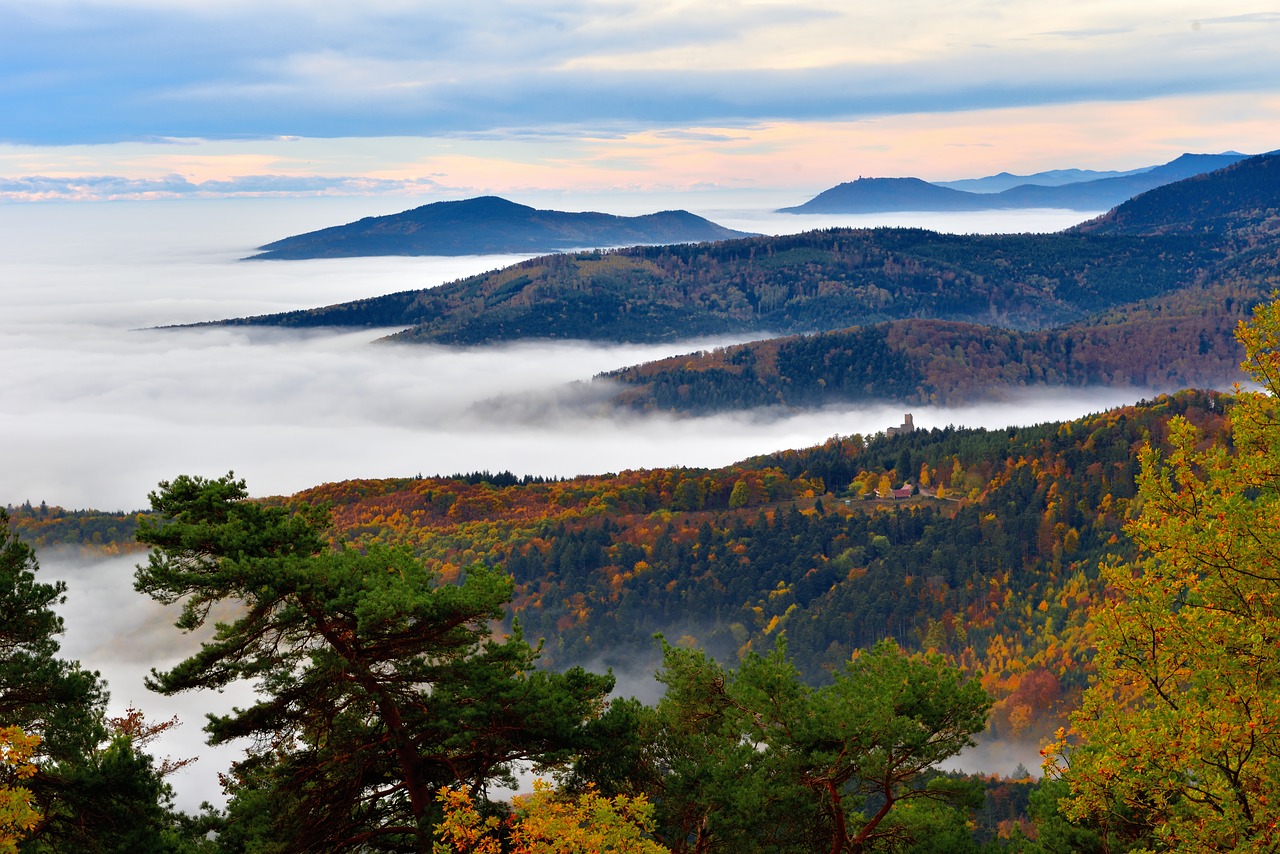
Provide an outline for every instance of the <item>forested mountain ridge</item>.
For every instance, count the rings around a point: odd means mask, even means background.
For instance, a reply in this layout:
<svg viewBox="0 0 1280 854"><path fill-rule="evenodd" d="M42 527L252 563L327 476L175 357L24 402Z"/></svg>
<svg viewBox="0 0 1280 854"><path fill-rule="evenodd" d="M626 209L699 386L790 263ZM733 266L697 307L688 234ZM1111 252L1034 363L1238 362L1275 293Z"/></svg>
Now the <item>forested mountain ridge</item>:
<svg viewBox="0 0 1280 854"><path fill-rule="evenodd" d="M558 667L597 657L618 663L653 652L652 633L688 634L703 647L731 660L746 645L766 644L784 626L799 666L814 677L858 647L889 635L912 648L924 645L930 630L949 632L927 643L951 651L997 680L1008 678L1015 647L1033 662L1051 662L1055 678L1082 685L1087 646L1081 635L1068 642L1056 633L1084 623L1085 604L1102 594L1093 584L1098 556L1126 548L1120 534L1137 469L1133 448L1148 438L1161 442L1169 416L1181 414L1217 435L1229 397L1189 392L1064 423L1005 430L919 430L906 435L834 438L823 446L756 457L719 469L659 469L527 484L507 475L478 475L465 479L361 480L308 489L290 501L330 503L340 532L360 542L407 543L447 575L476 560L503 567L517 578L516 612L529 634L548 638L547 654ZM867 501L884 479L923 485L925 493L907 501ZM955 629L963 621L965 642L956 648ZM1057 639L1047 645L1046 620Z"/></svg>
<svg viewBox="0 0 1280 854"><path fill-rule="evenodd" d="M1244 378L1238 367L1244 352L1234 337L1235 326L1261 297L1255 296L1228 303L1212 314L1130 316L1122 323L1069 325L1051 330L1025 332L983 325L931 320L904 320L806 336L790 336L681 355L604 373L595 379L623 384L613 398L615 404L638 410L698 414L773 406L795 409L856 402L952 405L1004 399L1035 388L1128 387L1151 391L1169 391L1189 387L1222 387Z"/></svg>
<svg viewBox="0 0 1280 854"><path fill-rule="evenodd" d="M137 527L137 512L108 512L93 510L70 510L42 502L36 506L27 501L20 505L10 505L2 510L9 515L11 526L23 541L37 549L73 547L88 556L101 555L113 555L144 550L134 540Z"/></svg>
<svg viewBox="0 0 1280 854"><path fill-rule="evenodd" d="M995 192L976 192L963 187L931 183L915 178L863 178L828 189L801 205L782 208L779 212L801 214L834 213L864 213L906 211L946 211L1033 208L1060 208L1086 211L1110 208L1135 195L1166 184L1226 167L1248 156L1235 153L1213 154L1184 154L1166 164L1128 174L1048 184L1030 181Z"/></svg>
<svg viewBox="0 0 1280 854"><path fill-rule="evenodd" d="M1135 448L1148 439L1161 443L1170 417L1180 414L1219 436L1230 397L1187 392L1069 422L1003 430L919 430L907 435L834 438L822 446L762 456L720 469L656 469L549 482L521 482L508 474L445 479L352 481L315 487L288 500L331 505L338 532L354 542L407 544L448 579L476 561L503 568L516 578L515 614L530 637L546 637L545 657L556 668L592 660L626 668L655 660L654 632L661 631L729 662L748 649L765 649L785 629L791 654L804 673L818 682L856 649L890 636L908 648L941 650L977 673L1000 701L993 719L997 735L1044 736L1086 681L1091 650L1086 618L1105 593L1097 574L1101 556L1130 554L1122 529L1134 492ZM905 501L865 500L885 481L921 485L925 494Z"/></svg>
<svg viewBox="0 0 1280 854"><path fill-rule="evenodd" d="M296 499L329 502L344 533L376 542L408 543L448 576L475 560L502 566L516 578L515 612L529 636L546 638L545 656L554 667L595 660L625 670L654 663L653 632L696 645L729 663L747 649L766 650L784 629L791 655L808 678L820 681L855 649L889 636L911 649L936 648L978 673L999 701L993 719L996 736L1025 738L1047 737L1085 683L1092 651L1087 619L1105 593L1096 571L1101 556L1130 554L1122 529L1134 492L1135 448L1148 438L1161 442L1169 416L1180 413L1218 435L1226 398L1188 393L1071 422L1003 431L935 429L903 436L834 438L823 446L759 457L722 469L652 470L534 485L424 481L362 481L316 487ZM923 484L927 494L905 501L864 500L885 480Z"/></svg>
<svg viewBox="0 0 1280 854"><path fill-rule="evenodd" d="M249 260L282 260L387 255L470 255L539 252L596 247L699 242L746 236L744 232L728 229L681 209L631 217L599 213L540 210L496 197L483 197L465 200L433 203L396 214L364 219L278 240L260 247L261 252Z"/></svg>
<svg viewBox="0 0 1280 854"><path fill-rule="evenodd" d="M1242 161L1210 177L1188 179L1138 196L1103 217L1072 229L1073 233L1144 235L1211 235L1224 252L1221 260L1202 269L1186 287L1109 308L1082 320L1047 330L1018 330L910 319L801 337L788 337L673 357L600 375L627 386L615 396L618 403L637 409L695 413L768 405L800 407L866 400L956 404L1003 397L1029 387L1125 386L1163 391L1186 387L1225 386L1242 378L1238 367L1244 353L1232 332L1280 283L1280 159L1272 154Z"/></svg>
<svg viewBox="0 0 1280 854"><path fill-rule="evenodd" d="M1074 227L1071 231L1094 234L1214 234L1224 238L1255 239L1280 233L1280 156L1274 153L1246 159L1211 174L1197 176L1150 190L1125 202L1102 216Z"/></svg>
<svg viewBox="0 0 1280 854"><path fill-rule="evenodd" d="M780 237L760 237L691 246L637 247L603 253L576 253L543 257L431 289L408 291L321 308L225 321L229 324L298 327L407 327L395 340L475 345L522 339L555 338L645 342L720 333L797 333L915 317L987 323L1018 328L1041 328L1075 320L1097 311L1175 290L1226 259L1225 252L1205 238L1174 236L1158 238L1081 235L945 235L918 229L832 229Z"/></svg>
<svg viewBox="0 0 1280 854"><path fill-rule="evenodd" d="M1058 326L1186 289L1242 282L1260 284L1277 273L1275 241L1270 237L1268 208L1256 202L1268 195L1275 154L1241 160L1233 169L1164 188L1178 204L1143 203L1144 219L1125 234L1073 232L1035 235L944 235L918 229L834 229L780 237L755 237L708 244L652 247L542 257L435 288L404 292L315 309L233 320L224 323L302 327L335 326L406 327L394 340L474 345L533 338L650 342L713 334L791 335L914 318L959 321L1027 330ZM1178 225L1192 208L1211 210L1223 227L1210 231ZM1256 185L1247 195L1236 189Z"/></svg>
<svg viewBox="0 0 1280 854"><path fill-rule="evenodd" d="M351 481L322 485L271 503L323 504L331 508L335 536L356 546L407 545L447 581L478 561L515 576L514 612L529 636L546 638L545 660L558 668L591 661L627 668L655 663L654 631L700 646L728 663L749 649L767 649L784 629L791 655L807 677L820 682L854 650L889 636L908 648L941 650L976 673L997 698L994 731L1001 736L1046 737L1086 680L1092 651L1087 619L1105 593L1097 569L1102 556L1131 554L1122 528L1135 492L1136 448L1148 440L1163 443L1170 417L1182 414L1213 437L1221 436L1231 396L1186 392L1076 420L1007 430L938 429L895 435L834 437L821 446L760 456L718 469L653 469L548 481L500 474ZM48 533L35 510L14 513L16 529L26 537ZM920 492L907 500L875 500L875 491L908 481Z"/></svg>

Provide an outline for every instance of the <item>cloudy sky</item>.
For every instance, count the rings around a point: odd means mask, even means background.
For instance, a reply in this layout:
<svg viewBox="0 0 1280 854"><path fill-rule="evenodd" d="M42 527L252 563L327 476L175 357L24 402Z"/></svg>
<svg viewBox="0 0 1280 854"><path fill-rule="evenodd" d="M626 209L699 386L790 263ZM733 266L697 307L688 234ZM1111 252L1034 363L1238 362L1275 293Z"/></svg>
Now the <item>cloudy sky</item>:
<svg viewBox="0 0 1280 854"><path fill-rule="evenodd" d="M1001 0L786 0L479 0L467 4L394 0L0 0L0 199L322 194L460 195L477 192L821 188L862 175L913 175L938 180L1066 167L1131 168L1163 162L1185 151L1272 151L1280 118L1280 19L1273 0Z"/></svg>

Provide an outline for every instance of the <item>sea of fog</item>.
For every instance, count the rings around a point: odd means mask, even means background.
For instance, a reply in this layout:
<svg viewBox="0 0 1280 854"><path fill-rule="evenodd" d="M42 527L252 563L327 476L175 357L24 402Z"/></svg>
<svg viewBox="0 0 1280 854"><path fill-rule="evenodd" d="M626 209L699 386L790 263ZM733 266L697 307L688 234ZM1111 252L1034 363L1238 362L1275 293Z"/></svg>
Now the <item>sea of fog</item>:
<svg viewBox="0 0 1280 854"><path fill-rule="evenodd" d="M657 346L544 343L469 349L375 344L384 331L159 330L152 327L302 308L438 284L517 261L519 256L351 259L285 262L241 262L255 246L284 236L413 206L406 198L379 199L249 199L0 205L0 505L44 501L69 508L140 510L157 482L182 473L215 476L234 470L256 495L287 494L330 480L483 470L562 476L658 466L721 466L757 453L816 444L835 434L872 433L901 422L901 406L861 406L771 418L731 415L692 419L601 415L584 405L599 395L585 382L600 371L731 342L726 338ZM109 676L115 712L134 702L155 718L179 714L187 724L157 752L181 756L205 751L199 745L203 711L233 703L233 694L163 700L142 688L141 675L182 655L172 618L131 591L132 559L85 563L53 552L41 556L46 574L68 580L66 652ZM518 197L533 206L632 214L682 206L736 229L775 234L840 225L916 225L957 233L1053 231L1090 217L1070 210L800 217L769 212L798 198L705 194L694 197ZM1004 426L1073 417L1139 399L1142 390L1093 390L1027 397L1014 403L953 409L912 407L917 426ZM175 781L185 808L217 795L215 772L225 766L226 752L206 757Z"/></svg>
<svg viewBox="0 0 1280 854"><path fill-rule="evenodd" d="M158 480L182 473L217 475L234 469L255 494L281 494L337 479L502 469L540 475L570 475L655 466L715 466L779 448L806 446L837 433L874 432L901 421L899 407L864 407L765 420L744 415L694 419L583 416L578 400L591 392L573 384L615 367L730 342L711 338L666 345L517 344L491 348L399 347L373 343L385 331L310 332L234 329L154 330L149 327L309 307L437 284L515 262L520 256L346 259L276 262L240 262L256 245L285 235L406 207L404 199L236 199L224 200L0 205L0 503L47 502L71 508L138 509ZM1075 212L1049 211L838 217L770 214L766 209L699 209L721 223L772 234L840 224L910 223L951 231L1052 230L1085 218ZM1033 401L949 411L915 408L916 423L1002 426L1077 415L1132 399L1123 392L1056 394ZM607 209L627 213L677 204L677 200L626 197ZM574 210L570 199L555 199L556 205Z"/></svg>

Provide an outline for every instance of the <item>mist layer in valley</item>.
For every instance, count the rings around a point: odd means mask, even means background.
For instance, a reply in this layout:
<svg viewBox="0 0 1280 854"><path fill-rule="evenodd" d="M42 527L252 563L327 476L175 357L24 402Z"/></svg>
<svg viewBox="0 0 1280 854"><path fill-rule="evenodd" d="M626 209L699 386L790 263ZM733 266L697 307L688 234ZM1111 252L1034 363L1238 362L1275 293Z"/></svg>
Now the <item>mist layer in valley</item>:
<svg viewBox="0 0 1280 854"><path fill-rule="evenodd" d="M120 716L130 707L141 709L152 723L178 718L180 725L163 734L146 748L155 758L197 758L196 762L176 772L168 781L174 787L178 809L196 813L203 801L222 806L226 799L217 780L243 752L247 744L239 742L210 747L202 730L207 714L228 714L234 706L245 707L253 702L252 685L237 682L220 692L198 691L167 697L149 691L143 683L152 668L164 670L197 651L208 631L186 635L172 625L180 608L160 605L133 589L134 565L146 557L140 554L93 559L68 550L48 550L40 553L40 581L65 580L68 590L65 603L58 608L66 623L66 633L60 637L61 657L80 661L86 668L98 671L107 683L110 696L108 715ZM1027 768L1036 768L1038 744L999 741L985 743L957 755L947 766L950 770L1011 774L1020 762ZM629 665L613 662L617 696L631 696L653 705L662 697L662 686L655 681L650 664L637 659ZM604 673L603 662L585 662L587 669ZM671 626L667 634L677 637L682 627Z"/></svg>
<svg viewBox="0 0 1280 854"><path fill-rule="evenodd" d="M236 260L273 235L399 208L385 200L278 202L273 200L75 205L0 206L0 394L0 503L46 502L71 508L140 509L158 481L183 473L217 476L233 468L255 494L285 494L337 479L491 470L557 476L661 466L721 466L758 453L817 444L833 434L873 433L901 422L901 406L875 406L756 417L751 414L682 419L593 414L601 392L584 381L603 370L732 342L712 339L659 346L593 346L565 343L467 349L374 344L384 330L292 332L234 329L155 330L148 327L314 306L430 285L506 265L515 257L388 258L245 265ZM174 780L184 810L220 797L215 778L239 748L211 751L203 745L203 715L247 702L248 691L161 698L142 687L145 673L187 655L197 641L171 627L175 615L132 591L134 556L90 561L50 551L41 555L43 577L67 580L65 655L100 670L109 683L114 715L134 703L155 721L178 715L184 724L154 746L158 756L203 756ZM1073 417L1139 399L1143 390L1114 389L1048 395L965 409L915 409L917 426L1006 426ZM868 217L803 218L717 208L697 211L734 227L763 232L828 225L873 225ZM1060 211L1053 223L1006 212L1001 216L936 214L915 223L946 230L1051 230L1071 223ZM623 691L656 700L649 673L623 674ZM891 224L911 224L908 216L895 213Z"/></svg>
<svg viewBox="0 0 1280 854"><path fill-rule="evenodd" d="M196 762L177 772L169 781L174 786L178 808L195 813L203 801L220 804L225 800L216 776L244 751L242 743L208 747L202 729L207 713L227 714L236 705L244 707L252 701L251 685L235 684L220 692L198 692L165 697L147 690L143 681L152 668L164 670L197 651L204 634L184 635L172 625L178 608L166 608L133 590L133 571L142 554L92 560L70 551L56 550L41 552L38 581L63 580L67 585L66 601L57 610L64 619L67 632L59 638L62 658L79 661L88 669L98 671L106 681L110 696L108 715L120 716L131 706L142 710L150 722L157 723L177 717L181 724L160 736L146 749L158 759L199 757Z"/></svg>
<svg viewBox="0 0 1280 854"><path fill-rule="evenodd" d="M717 466L766 451L814 444L835 433L874 432L900 422L900 407L865 407L764 419L742 416L676 420L594 416L579 395L599 392L567 387L605 370L730 341L690 341L658 346L596 346L568 343L465 350L373 344L383 331L293 333L235 329L155 330L147 327L306 307L437 284L511 263L516 256L349 259L250 265L236 260L271 235L370 211L349 200L230 200L226 201L0 206L0 355L7 368L0 378L0 467L5 473L1 502L45 501L71 508L136 509L157 481L182 473L217 475L234 469L257 494L279 494L338 479L487 470L558 476L657 466ZM999 426L1078 415L1136 399L1141 391L1107 391L1042 398L1031 404L916 413L917 423ZM970 219L969 231L1044 224L1005 215ZM724 220L762 232L771 219L797 220L746 209Z"/></svg>

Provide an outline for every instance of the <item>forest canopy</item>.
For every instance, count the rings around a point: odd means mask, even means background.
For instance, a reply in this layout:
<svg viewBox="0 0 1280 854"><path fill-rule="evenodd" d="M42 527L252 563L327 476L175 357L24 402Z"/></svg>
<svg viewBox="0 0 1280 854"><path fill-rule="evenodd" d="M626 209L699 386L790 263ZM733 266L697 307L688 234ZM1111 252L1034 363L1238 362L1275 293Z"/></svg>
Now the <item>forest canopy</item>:
<svg viewBox="0 0 1280 854"><path fill-rule="evenodd" d="M645 835L672 850L1065 850L1270 850L1277 781L1275 628L1275 395L1280 377L1280 307L1268 305L1239 332L1260 391L1182 393L1070 422L1004 430L915 430L833 440L712 470L672 469L550 481L505 473L329 484L288 499L252 500L243 481L182 476L159 486L138 535L153 550L136 575L140 590L179 608L178 626L195 629L221 601L244 609L188 660L152 678L159 691L214 688L247 678L260 689L254 705L208 721L213 741L250 736L250 747L227 780L229 806L194 818L174 812L163 765L145 753L147 726L105 717L102 680L57 656L59 585L39 582L34 554L5 523L1 692L7 748L0 794L18 817L6 830L26 851L83 851L110 839L158 850L271 851L358 845L373 850L430 850L452 794L462 793L500 844L521 814L494 787L525 762L556 779L556 810L640 803ZM939 772L937 765L976 739L1048 744L1050 778L1040 783ZM609 694L614 678L579 666L648 648L666 692L653 705Z"/></svg>

